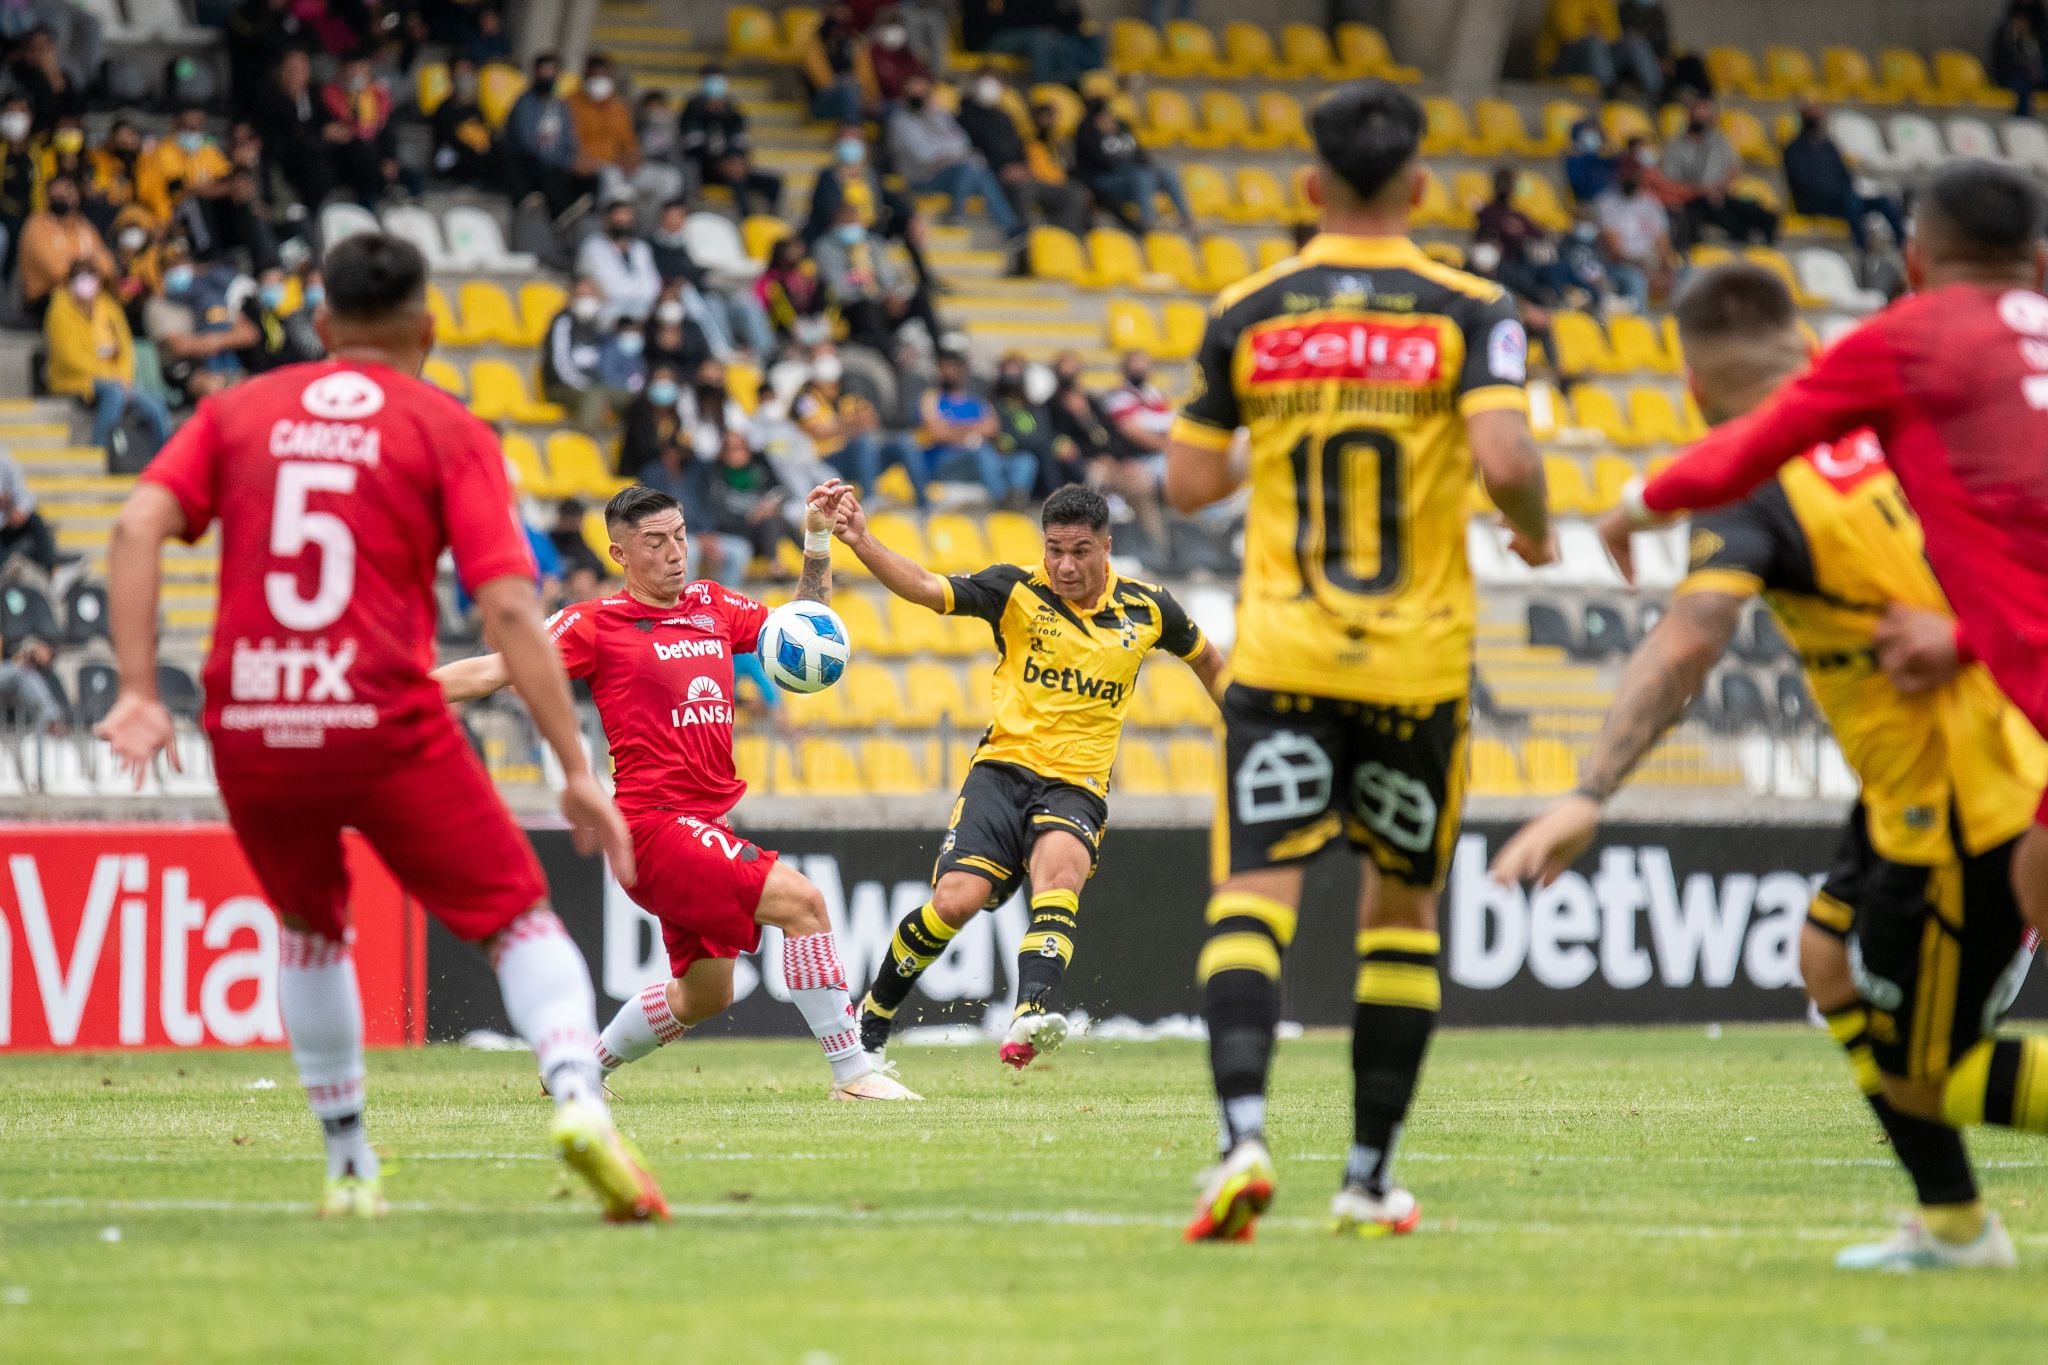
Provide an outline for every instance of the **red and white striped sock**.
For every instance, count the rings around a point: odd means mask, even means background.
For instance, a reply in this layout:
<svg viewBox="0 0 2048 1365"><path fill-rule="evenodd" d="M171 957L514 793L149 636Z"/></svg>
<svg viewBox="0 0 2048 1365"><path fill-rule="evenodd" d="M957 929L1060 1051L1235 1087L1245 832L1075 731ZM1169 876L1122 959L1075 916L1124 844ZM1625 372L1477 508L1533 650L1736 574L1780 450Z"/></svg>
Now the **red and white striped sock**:
<svg viewBox="0 0 2048 1365"><path fill-rule="evenodd" d="M323 1124L331 1179L352 1173L365 1179L377 1176L379 1163L362 1121L364 1102L363 1020L355 966L349 944L306 931L280 927L278 989L280 1011L296 1069L313 1113Z"/></svg>
<svg viewBox="0 0 2048 1365"><path fill-rule="evenodd" d="M658 982L648 985L624 1004L599 1037L596 1054L599 1063L607 1075L627 1063L637 1061L663 1046L681 1040L689 1028L674 1016L667 997L668 983Z"/></svg>
<svg viewBox="0 0 2048 1365"><path fill-rule="evenodd" d="M542 1081L558 1105L578 1099L605 1109L596 1052L595 1000L586 962L554 912L543 904L525 913L487 942L486 948L498 978L511 1025L534 1051Z"/></svg>
<svg viewBox="0 0 2048 1365"><path fill-rule="evenodd" d="M835 1082L849 1081L870 1069L860 1043L857 1014L847 990L833 935L829 930L808 935L784 937L782 957L783 973L788 990L830 1063Z"/></svg>

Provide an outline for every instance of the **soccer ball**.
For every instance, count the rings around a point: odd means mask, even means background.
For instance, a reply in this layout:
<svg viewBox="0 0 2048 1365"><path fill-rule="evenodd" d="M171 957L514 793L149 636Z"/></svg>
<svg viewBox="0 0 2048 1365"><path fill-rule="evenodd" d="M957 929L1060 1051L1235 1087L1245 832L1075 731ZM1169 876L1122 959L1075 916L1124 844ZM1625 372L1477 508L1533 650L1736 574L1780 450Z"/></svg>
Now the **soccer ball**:
<svg viewBox="0 0 2048 1365"><path fill-rule="evenodd" d="M826 605L811 601L793 601L771 611L760 633L759 652L765 670L778 686L800 693L813 693L833 685L841 678L850 654L848 635L842 619Z"/></svg>

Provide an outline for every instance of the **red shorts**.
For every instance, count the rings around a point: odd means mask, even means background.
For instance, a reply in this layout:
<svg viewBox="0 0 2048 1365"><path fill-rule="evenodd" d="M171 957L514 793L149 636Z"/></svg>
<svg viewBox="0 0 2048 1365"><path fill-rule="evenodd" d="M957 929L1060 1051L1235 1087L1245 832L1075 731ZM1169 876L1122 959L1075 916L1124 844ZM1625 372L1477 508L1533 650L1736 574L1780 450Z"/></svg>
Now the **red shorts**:
<svg viewBox="0 0 2048 1365"><path fill-rule="evenodd" d="M630 823L638 876L628 895L660 922L673 976L681 977L696 960L733 958L757 948L761 932L755 918L766 882L778 858L777 852L761 848L717 822L663 812L639 817Z"/></svg>
<svg viewBox="0 0 2048 1365"><path fill-rule="evenodd" d="M341 839L343 828L357 829L408 893L465 942L481 942L548 897L547 883L532 849L514 822L479 760L451 724L447 738L432 745L427 754L376 773L322 773L314 755L302 769L249 773L218 766L217 781L229 820L252 870L278 912L331 939L343 939L347 928L349 883Z"/></svg>

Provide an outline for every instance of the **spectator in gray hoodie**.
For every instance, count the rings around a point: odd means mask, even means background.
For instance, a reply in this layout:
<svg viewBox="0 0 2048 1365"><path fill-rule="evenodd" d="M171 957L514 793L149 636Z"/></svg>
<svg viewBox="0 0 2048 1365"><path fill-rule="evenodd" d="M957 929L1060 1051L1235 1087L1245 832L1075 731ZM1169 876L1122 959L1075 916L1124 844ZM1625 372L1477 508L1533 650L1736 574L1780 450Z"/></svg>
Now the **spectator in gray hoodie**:
<svg viewBox="0 0 2048 1365"><path fill-rule="evenodd" d="M1665 146L1659 170L1685 195L1679 206L1690 222L1693 240L1699 240L1703 226L1715 226L1736 241L1774 242L1778 227L1778 216L1753 199L1730 193L1730 187L1741 168L1739 157L1718 124L1718 108L1712 99L1701 99L1692 104L1686 131Z"/></svg>
<svg viewBox="0 0 2048 1365"><path fill-rule="evenodd" d="M931 79L917 75L906 85L903 102L889 118L887 134L894 164L915 193L944 193L950 198L950 217L963 219L968 198L981 196L991 220L1006 238L1018 236L1023 227L998 178L978 152L956 118L933 102Z"/></svg>

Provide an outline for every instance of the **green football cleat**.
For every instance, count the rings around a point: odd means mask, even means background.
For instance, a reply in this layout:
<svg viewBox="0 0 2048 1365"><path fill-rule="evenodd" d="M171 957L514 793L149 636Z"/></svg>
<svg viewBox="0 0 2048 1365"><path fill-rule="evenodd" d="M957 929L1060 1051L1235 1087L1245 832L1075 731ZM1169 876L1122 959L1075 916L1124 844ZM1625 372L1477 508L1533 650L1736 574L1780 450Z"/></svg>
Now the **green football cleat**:
<svg viewBox="0 0 2048 1365"><path fill-rule="evenodd" d="M565 1165L583 1179L598 1197L606 1222L668 1221L670 1215L664 1197L636 1149L618 1132L604 1113L591 1104L574 1100L559 1107L550 1136Z"/></svg>
<svg viewBox="0 0 2048 1365"><path fill-rule="evenodd" d="M325 1219L359 1218L372 1219L384 1217L388 1212L388 1205L382 1193L381 1175L365 1178L351 1174L327 1179L322 1197L316 1208L316 1216Z"/></svg>

